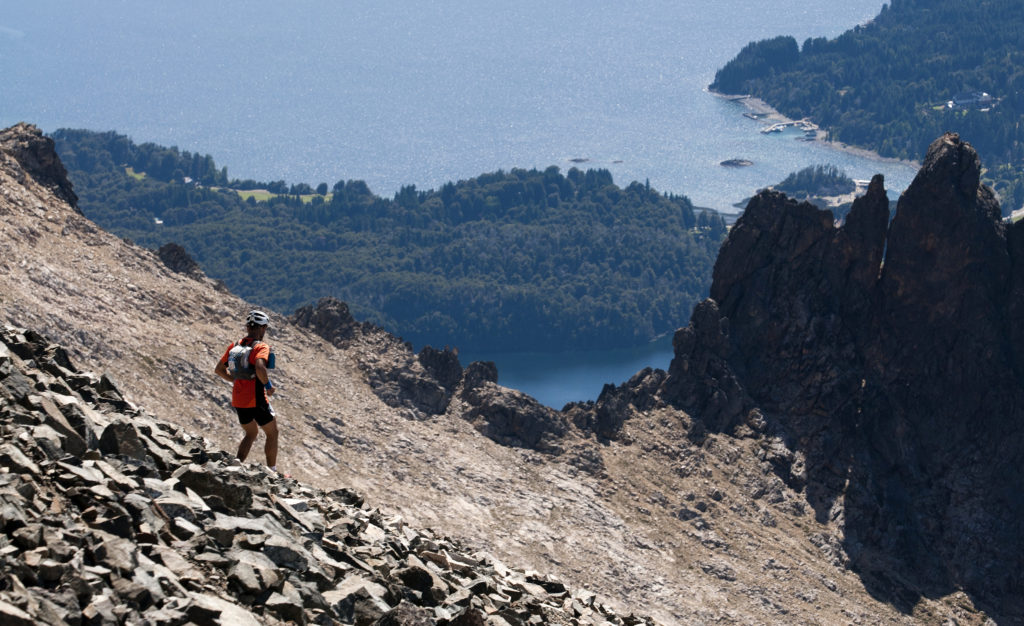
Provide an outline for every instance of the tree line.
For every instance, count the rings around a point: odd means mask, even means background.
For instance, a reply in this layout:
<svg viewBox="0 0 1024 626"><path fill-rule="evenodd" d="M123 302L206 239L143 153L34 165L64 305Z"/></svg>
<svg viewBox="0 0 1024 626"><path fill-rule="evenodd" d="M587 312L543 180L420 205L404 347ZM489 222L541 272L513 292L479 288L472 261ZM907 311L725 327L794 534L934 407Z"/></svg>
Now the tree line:
<svg viewBox="0 0 1024 626"><path fill-rule="evenodd" d="M244 298L284 313L327 295L346 301L356 317L379 324L417 344L458 345L474 351L580 349L637 346L686 324L694 304L708 293L713 263L725 234L725 223L718 214L694 207L687 197L659 192L640 181L619 188L606 169L517 169L496 171L428 190L405 185L391 199L378 196L361 180L340 180L333 185L275 185L278 194L264 200L238 195L241 189L270 189L266 182L228 180L226 167L218 170L211 158L133 142L116 134L63 129L52 134L86 215L108 230L152 249L171 241L183 245L209 276L219 279ZM173 173L194 162L206 164L189 183ZM146 170L145 164L160 161L159 171Z"/></svg>
<svg viewBox="0 0 1024 626"><path fill-rule="evenodd" d="M793 37L781 36L749 44L718 72L710 88L718 92L755 95L792 119L810 118L827 130L830 139L872 149L883 156L920 160L931 142L947 130L957 132L977 149L985 167L984 178L1000 194L1005 213L1024 205L1024 27L1024 14L1017 0L982 0L967 3L956 0L891 0L871 22L853 28L835 39L811 38L798 45ZM959 104L958 96L986 93L993 99Z"/></svg>
<svg viewBox="0 0 1024 626"><path fill-rule="evenodd" d="M856 183L842 170L835 165L827 164L814 165L790 174L782 181L774 186L775 189L797 199L816 197L838 196L853 193L856 189Z"/></svg>

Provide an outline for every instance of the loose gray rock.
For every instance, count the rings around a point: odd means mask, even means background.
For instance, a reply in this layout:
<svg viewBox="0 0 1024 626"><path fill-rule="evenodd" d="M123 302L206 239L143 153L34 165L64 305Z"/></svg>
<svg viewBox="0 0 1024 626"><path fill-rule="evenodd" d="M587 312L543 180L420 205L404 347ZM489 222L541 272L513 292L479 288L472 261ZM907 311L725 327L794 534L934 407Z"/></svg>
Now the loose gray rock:
<svg viewBox="0 0 1024 626"><path fill-rule="evenodd" d="M362 496L343 486L330 494L266 472L262 467L230 464L231 455L211 448L208 442L159 421L123 401L113 380L76 371L64 352L30 332L0 326L0 388L17 402L0 401L0 463L0 526L8 539L0 540L0 557L9 585L0 585L0 623L145 623L175 626L273 623L425 624L542 623L627 623L610 610L594 608L586 619L565 607L565 587L553 582L529 582L526 575L464 551L457 543L406 527L402 520L364 509ZM535 426L516 426L514 417L507 414L501 427L535 445L560 428L547 411L533 407ZM432 366L448 384L454 383L454 355L431 354ZM498 398L503 393L485 382L480 388ZM30 366L49 358L46 370Z"/></svg>

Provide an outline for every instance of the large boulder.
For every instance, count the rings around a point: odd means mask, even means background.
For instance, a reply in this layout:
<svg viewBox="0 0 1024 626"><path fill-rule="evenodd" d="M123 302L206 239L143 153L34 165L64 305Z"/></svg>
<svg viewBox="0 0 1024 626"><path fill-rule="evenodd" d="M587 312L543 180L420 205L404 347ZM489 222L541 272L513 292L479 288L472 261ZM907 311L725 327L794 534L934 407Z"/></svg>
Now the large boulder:
<svg viewBox="0 0 1024 626"><path fill-rule="evenodd" d="M314 305L308 305L300 308L291 316L291 321L297 325L311 330L332 344L340 346L355 336L360 324L353 318L346 303L333 298L324 298Z"/></svg>
<svg viewBox="0 0 1024 626"><path fill-rule="evenodd" d="M158 249L157 253L162 262L170 269L175 272L196 278L202 278L204 275L200 266L187 252L184 247L176 243L170 242L165 244Z"/></svg>
<svg viewBox="0 0 1024 626"><path fill-rule="evenodd" d="M65 167L57 155L52 139L43 135L42 131L32 124L20 123L0 131L0 152L13 158L27 175L48 189L61 199L77 210L77 196L74 192Z"/></svg>
<svg viewBox="0 0 1024 626"><path fill-rule="evenodd" d="M480 433L503 445L528 448L550 453L558 453L562 451L560 440L570 429L565 416L541 404L530 396L519 391L500 386L489 377L489 370L493 370L493 363L473 363L467 368L466 381L459 395L469 408L463 412L464 419L469 420Z"/></svg>
<svg viewBox="0 0 1024 626"><path fill-rule="evenodd" d="M367 349L357 350L358 365L365 374L374 393L391 407L407 409L407 415L415 419L424 419L445 413L462 375L462 369L455 352L451 350L437 350L427 345L417 356L409 344L370 323L360 323L353 318L346 303L330 298L323 298L317 304L299 308L290 319L297 325L308 328L338 348L350 348L358 345Z"/></svg>

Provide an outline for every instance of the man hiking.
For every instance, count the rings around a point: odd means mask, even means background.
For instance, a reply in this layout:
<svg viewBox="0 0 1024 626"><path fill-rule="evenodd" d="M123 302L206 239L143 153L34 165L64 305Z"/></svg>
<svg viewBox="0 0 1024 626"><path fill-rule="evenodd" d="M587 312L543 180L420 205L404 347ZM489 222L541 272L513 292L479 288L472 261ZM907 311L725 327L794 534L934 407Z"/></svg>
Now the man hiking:
<svg viewBox="0 0 1024 626"><path fill-rule="evenodd" d="M278 430L274 413L268 399L275 391L269 379L268 362L271 358L270 346L263 341L269 322L269 317L262 311L252 310L246 318L247 335L239 341L231 344L217 363L215 373L225 380L233 383L232 403L245 434L238 448L237 458L244 462L262 427L266 437L265 452L267 464L272 471L277 471L276 462L278 443Z"/></svg>

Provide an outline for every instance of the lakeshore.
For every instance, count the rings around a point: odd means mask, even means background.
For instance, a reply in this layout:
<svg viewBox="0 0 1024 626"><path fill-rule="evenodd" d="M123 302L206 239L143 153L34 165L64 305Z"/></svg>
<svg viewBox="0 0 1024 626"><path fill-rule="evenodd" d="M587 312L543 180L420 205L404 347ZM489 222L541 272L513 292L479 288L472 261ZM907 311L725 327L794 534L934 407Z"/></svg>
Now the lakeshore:
<svg viewBox="0 0 1024 626"><path fill-rule="evenodd" d="M809 120L793 120L778 111L765 101L750 95L731 95L718 93L709 89L708 93L720 98L741 104L746 110L743 116L766 125L762 132L768 129L795 126L807 131L812 129L807 124L813 125L813 141L832 149L861 158L865 158L883 163L904 165L916 169L920 169L920 162L883 156L869 149L852 145L837 141L828 139L828 133Z"/></svg>

